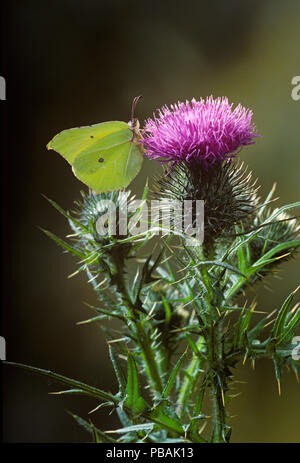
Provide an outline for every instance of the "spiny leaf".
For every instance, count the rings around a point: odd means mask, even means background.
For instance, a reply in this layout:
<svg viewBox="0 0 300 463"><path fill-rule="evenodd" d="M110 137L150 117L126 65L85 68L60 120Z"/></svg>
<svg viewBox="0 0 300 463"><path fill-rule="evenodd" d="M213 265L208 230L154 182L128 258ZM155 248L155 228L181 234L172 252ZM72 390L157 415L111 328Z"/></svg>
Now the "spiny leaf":
<svg viewBox="0 0 300 463"><path fill-rule="evenodd" d="M206 385L206 379L204 379L200 387L200 389L198 393L195 405L193 411L193 417L191 418L190 425L188 429L188 433L193 439L194 440L198 442L206 442L205 438L200 437L198 431L198 421L199 419L203 419L207 416L199 413L201 413L201 412L203 401Z"/></svg>
<svg viewBox="0 0 300 463"><path fill-rule="evenodd" d="M278 339L279 340L282 335L284 331L285 323L287 315L289 311L294 298L296 292L298 288L296 290L289 294L289 295L284 302L281 308L275 321L274 327L273 327L271 336Z"/></svg>
<svg viewBox="0 0 300 463"><path fill-rule="evenodd" d="M64 249L74 255L81 258L82 260L86 259L86 255L77 249L71 246L67 243L61 239L51 232L46 230L42 228L39 229L42 231L49 237Z"/></svg>
<svg viewBox="0 0 300 463"><path fill-rule="evenodd" d="M52 371L39 368L18 363L12 362L7 362L6 360L5 364L24 369L34 373L40 374L51 378L59 382L69 385L73 386L77 389L80 389L87 393L92 397L100 398L106 401L110 401L115 404L119 401L111 394L94 387L73 379L64 376L53 372Z"/></svg>
<svg viewBox="0 0 300 463"><path fill-rule="evenodd" d="M255 265L259 263L259 261L268 259L281 252L291 248L296 248L300 246L300 240L292 240L277 245L271 249L255 263Z"/></svg>
<svg viewBox="0 0 300 463"><path fill-rule="evenodd" d="M110 431L107 431L107 433L117 433L124 434L130 432L135 432L144 431L148 432L152 431L153 428L155 424L156 423L151 422L149 423L139 424L126 427Z"/></svg>
<svg viewBox="0 0 300 463"><path fill-rule="evenodd" d="M288 343L293 336L293 335L296 329L300 323L300 308L298 308L298 309L293 317L288 323L279 339L278 344L282 343L284 341Z"/></svg>
<svg viewBox="0 0 300 463"><path fill-rule="evenodd" d="M192 338L188 333L186 333L186 337L189 344L192 350L196 356L204 358L205 356L203 352L199 350L199 344L202 348L204 345L204 339L201 335L196 345Z"/></svg>
<svg viewBox="0 0 300 463"><path fill-rule="evenodd" d="M144 400L140 395L139 390L139 382L136 364L132 355L128 350L127 359L128 357L128 374L126 390L126 396L125 405L132 409L136 414L140 414L148 406Z"/></svg>
<svg viewBox="0 0 300 463"><path fill-rule="evenodd" d="M251 330L247 331L247 335L250 340L252 340L264 329L266 325L268 320L274 315L275 311L276 310L274 310L261 319Z"/></svg>
<svg viewBox="0 0 300 463"><path fill-rule="evenodd" d="M175 380L183 362L186 356L187 351L185 351L181 356L172 370L171 374L167 383L162 393L162 398L168 398Z"/></svg>
<svg viewBox="0 0 300 463"><path fill-rule="evenodd" d="M70 390L65 390L53 392L48 393L50 394L53 395L85 395L91 397L90 392L88 392L82 389L68 389ZM111 402L110 403L111 405L115 405Z"/></svg>
<svg viewBox="0 0 300 463"><path fill-rule="evenodd" d="M101 442L100 441L99 437L101 437L103 442L106 443L116 443L118 442L114 439L108 436L103 432L97 428L91 423L88 422L82 418L77 415L67 411L67 413L75 419L75 420L81 427L94 436L96 435L97 442Z"/></svg>
<svg viewBox="0 0 300 463"><path fill-rule="evenodd" d="M190 268L198 267L204 265L210 265L219 266L231 271L247 279L247 275L246 275L239 270L232 266L224 262L211 260L213 261L206 260L208 261L204 261L200 262Z"/></svg>
<svg viewBox="0 0 300 463"><path fill-rule="evenodd" d="M84 232L89 234L89 230L80 222L75 219L70 213L66 211L62 208L54 201L48 198L47 196L43 195L42 196L56 209L66 218L72 222L80 229Z"/></svg>
<svg viewBox="0 0 300 463"><path fill-rule="evenodd" d="M172 417L167 414L168 412L168 407L164 405L166 404L161 404L154 408L148 415L151 420L167 429L172 432L182 435L184 434L184 429L183 429L179 420Z"/></svg>
<svg viewBox="0 0 300 463"><path fill-rule="evenodd" d="M242 343L244 335L247 331L250 322L255 308L256 304L254 304L248 308L245 313L240 315L237 332L236 335L236 344L235 344L239 349L242 345Z"/></svg>
<svg viewBox="0 0 300 463"><path fill-rule="evenodd" d="M109 353L116 376L121 394L123 396L125 395L126 387L126 379L121 366L120 363L119 359L118 359L110 345L109 346Z"/></svg>

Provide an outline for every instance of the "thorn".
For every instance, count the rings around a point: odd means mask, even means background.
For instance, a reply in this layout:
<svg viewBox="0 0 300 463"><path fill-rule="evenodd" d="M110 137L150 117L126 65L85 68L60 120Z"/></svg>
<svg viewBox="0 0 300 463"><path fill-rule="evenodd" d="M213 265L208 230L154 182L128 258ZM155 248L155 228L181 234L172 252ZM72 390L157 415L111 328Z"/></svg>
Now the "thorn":
<svg viewBox="0 0 300 463"><path fill-rule="evenodd" d="M263 328L265 328L271 324L276 320L274 319L272 320L266 324L265 324Z"/></svg>
<svg viewBox="0 0 300 463"><path fill-rule="evenodd" d="M266 317L267 319L274 315L277 311L276 309L274 310Z"/></svg>
<svg viewBox="0 0 300 463"><path fill-rule="evenodd" d="M222 399L223 407L225 407L225 401L224 392L222 388L221 390L221 395Z"/></svg>
<svg viewBox="0 0 300 463"><path fill-rule="evenodd" d="M279 260L288 256L292 253L289 252L287 253L282 255L276 258L273 259L278 260ZM295 293L298 289L299 287L293 292Z"/></svg>
<svg viewBox="0 0 300 463"><path fill-rule="evenodd" d="M88 283L90 283L95 280L97 279L98 275L96 274L95 276L91 277L88 281Z"/></svg>
<svg viewBox="0 0 300 463"><path fill-rule="evenodd" d="M278 388L278 393L280 397L281 395L281 384L279 379L277 380Z"/></svg>
<svg viewBox="0 0 300 463"><path fill-rule="evenodd" d="M300 286L300 284L293 292L293 294L297 294L295 293L299 290Z"/></svg>
<svg viewBox="0 0 300 463"><path fill-rule="evenodd" d="M300 305L300 303L296 303L294 307L292 308L291 313L292 314L294 314L299 307Z"/></svg>
<svg viewBox="0 0 300 463"><path fill-rule="evenodd" d="M252 306L251 309L252 314L254 312L257 305L257 301L255 301Z"/></svg>
<svg viewBox="0 0 300 463"><path fill-rule="evenodd" d="M125 337L117 339L107 341L108 344L110 344L123 341L127 340L127 338Z"/></svg>
<svg viewBox="0 0 300 463"><path fill-rule="evenodd" d="M241 395L243 393L241 392L238 393L229 395L230 398L232 399L237 397Z"/></svg>
<svg viewBox="0 0 300 463"><path fill-rule="evenodd" d="M101 405L103 404L101 404L97 406L93 409L88 412L88 414L91 414L98 410L100 407L101 409Z"/></svg>
<svg viewBox="0 0 300 463"><path fill-rule="evenodd" d="M205 421L203 425L198 431L198 435L200 435L204 430L207 424L207 421Z"/></svg>
<svg viewBox="0 0 300 463"><path fill-rule="evenodd" d="M76 321L76 325L81 325L91 323L91 319L87 319L89 320L85 320L77 322Z"/></svg>
<svg viewBox="0 0 300 463"><path fill-rule="evenodd" d="M79 270L78 270L73 273L69 275L68 276L67 278L69 279L73 277L78 274L79 274Z"/></svg>

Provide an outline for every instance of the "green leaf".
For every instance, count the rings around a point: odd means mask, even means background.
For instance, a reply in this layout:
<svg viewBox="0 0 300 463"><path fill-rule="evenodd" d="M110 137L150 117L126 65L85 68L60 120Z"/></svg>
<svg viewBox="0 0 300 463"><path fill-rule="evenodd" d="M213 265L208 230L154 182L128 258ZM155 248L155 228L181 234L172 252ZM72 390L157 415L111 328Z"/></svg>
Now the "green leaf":
<svg viewBox="0 0 300 463"><path fill-rule="evenodd" d="M238 254L238 257L239 269L242 273L246 273L247 269L247 263L245 254L244 249L244 247L240 247L237 254Z"/></svg>
<svg viewBox="0 0 300 463"><path fill-rule="evenodd" d="M289 342L293 336L296 329L300 323L300 308L298 308L298 309L293 317L288 323L285 327L283 333L278 342L278 344L282 343L284 341Z"/></svg>
<svg viewBox="0 0 300 463"><path fill-rule="evenodd" d="M236 253L240 247L253 240L259 233L259 229L264 227L271 223L282 213L288 210L295 208L300 207L300 201L298 202L289 204L282 207L274 211L272 215L266 219L263 223L259 225L258 229L255 230L245 235L241 241L238 241L238 243L233 245L228 251L226 251L222 258L223 261L231 255Z"/></svg>
<svg viewBox="0 0 300 463"><path fill-rule="evenodd" d="M279 256L278 256L272 259L272 257L280 252L291 248L295 248L300 246L300 240L292 240L278 245L271 249L252 265L252 268L255 268L256 270L277 260L281 257Z"/></svg>
<svg viewBox="0 0 300 463"><path fill-rule="evenodd" d="M78 221L66 211L62 208L54 201L48 198L47 196L43 195L42 196L57 210L66 218L74 224L85 233L89 233L89 231L82 223Z"/></svg>
<svg viewBox="0 0 300 463"><path fill-rule="evenodd" d="M224 262L218 261L210 261L206 260L208 261L202 261L191 267L192 268L204 265L208 265L219 266L231 271L245 278L247 278L247 276L239 270L232 266Z"/></svg>
<svg viewBox="0 0 300 463"><path fill-rule="evenodd" d="M50 238L54 241L60 246L68 252L76 256L81 258L82 260L86 259L86 255L77 249L71 246L67 243L61 239L51 232L46 230L42 228L39 229L42 231Z"/></svg>
<svg viewBox="0 0 300 463"><path fill-rule="evenodd" d="M108 191L117 190L127 186L136 176L140 170L143 158L141 148L133 131L126 122L114 121L65 130L57 135L48 143L47 148L52 149L60 154L72 165L75 176L97 193Z"/></svg>
<svg viewBox="0 0 300 463"><path fill-rule="evenodd" d="M109 347L109 353L116 376L121 394L123 396L125 395L126 385L126 379L123 372L122 368L121 368L119 359L115 354L110 345Z"/></svg>
<svg viewBox="0 0 300 463"><path fill-rule="evenodd" d="M174 367L172 371L168 381L162 393L162 398L168 398L169 395L175 380L183 362L186 356L186 350L181 356Z"/></svg>
<svg viewBox="0 0 300 463"><path fill-rule="evenodd" d="M103 432L97 428L95 427L93 423L90 423L85 420L77 415L67 411L67 412L81 427L94 436L95 442L100 443L100 442L109 443L114 443L118 442L114 439L108 436Z"/></svg>
<svg viewBox="0 0 300 463"><path fill-rule="evenodd" d="M126 390L127 395L124 404L130 408L134 413L139 414L147 407L147 405L143 398L140 396L139 389L139 382L136 364L132 355L129 351L128 354L128 374Z"/></svg>
<svg viewBox="0 0 300 463"><path fill-rule="evenodd" d="M204 353L201 350L205 348L205 344L203 336L200 336L198 342L197 340L197 345L188 333L186 333L186 337L189 344L192 350L197 357L201 357L201 358L205 357ZM200 346L201 352L199 349Z"/></svg>
<svg viewBox="0 0 300 463"><path fill-rule="evenodd" d="M256 305L254 304L247 308L245 312L244 310L245 313L241 312L238 322L238 326L235 333L233 342L235 347L241 348L244 338L246 332L248 328L250 322Z"/></svg>
<svg viewBox="0 0 300 463"><path fill-rule="evenodd" d="M164 403L162 403L153 409L149 414L149 419L153 420L156 423L162 426L172 432L182 435L184 434L184 429L183 429L179 420L167 414L168 410L168 406L167 408Z"/></svg>
<svg viewBox="0 0 300 463"><path fill-rule="evenodd" d="M64 376L53 372L49 370L42 369L35 367L18 363L5 361L4 364L24 369L34 373L40 374L51 378L59 382L69 385L73 386L78 389L81 389L91 397L101 398L106 401L110 401L115 404L119 401L111 394L94 387L73 379Z"/></svg>
<svg viewBox="0 0 300 463"><path fill-rule="evenodd" d="M154 427L155 423L146 423L142 424L134 425L122 428L113 431L109 431L111 432L123 434L125 433L132 432L144 431L148 432L152 431L153 427Z"/></svg>
<svg viewBox="0 0 300 463"><path fill-rule="evenodd" d="M294 298L296 292L298 288L290 294L286 299L283 304L278 314L273 327L271 335L272 337L277 338L278 342L284 331L285 323L287 316Z"/></svg>
<svg viewBox="0 0 300 463"><path fill-rule="evenodd" d="M247 331L247 335L249 340L253 341L265 327L268 323L270 318L272 317L275 312L276 311L272 311L272 312L268 314L259 321L251 330Z"/></svg>
<svg viewBox="0 0 300 463"><path fill-rule="evenodd" d="M88 392L82 389L68 389L70 390L65 390L53 392L51 392L48 394L55 395L85 395L91 397L90 392ZM111 402L109 402L110 405L115 405Z"/></svg>
<svg viewBox="0 0 300 463"><path fill-rule="evenodd" d="M203 401L206 385L206 380L204 379L197 396L193 411L193 416L190 423L188 430L189 431L188 433L193 439L194 440L198 442L206 442L205 438L200 437L198 431L198 426L199 428L198 421L201 419L205 419L207 415L201 414L201 412Z"/></svg>

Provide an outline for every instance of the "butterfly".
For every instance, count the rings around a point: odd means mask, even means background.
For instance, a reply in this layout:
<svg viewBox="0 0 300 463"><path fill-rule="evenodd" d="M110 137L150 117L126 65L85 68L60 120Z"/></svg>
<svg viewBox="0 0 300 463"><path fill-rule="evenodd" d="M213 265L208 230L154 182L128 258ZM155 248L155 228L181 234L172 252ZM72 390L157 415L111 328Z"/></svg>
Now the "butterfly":
<svg viewBox="0 0 300 463"><path fill-rule="evenodd" d="M93 125L74 128L62 131L53 138L47 145L48 150L52 149L57 152L71 164L74 175L96 193L117 190L126 187L136 176L140 171L143 159L143 150L142 146L139 142L140 137L138 120L134 118L134 113L136 105L141 97L136 97L132 103L131 119L128 123L120 121L113 121L100 123Z"/></svg>

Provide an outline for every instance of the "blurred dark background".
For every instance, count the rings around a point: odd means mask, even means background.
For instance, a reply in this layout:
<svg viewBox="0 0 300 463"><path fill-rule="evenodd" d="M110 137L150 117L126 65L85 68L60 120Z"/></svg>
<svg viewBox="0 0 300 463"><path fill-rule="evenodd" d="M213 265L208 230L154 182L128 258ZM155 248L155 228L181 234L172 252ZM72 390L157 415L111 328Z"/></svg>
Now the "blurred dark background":
<svg viewBox="0 0 300 463"><path fill-rule="evenodd" d="M69 209L85 187L74 177L68 164L56 153L45 148L48 141L62 129L111 120L129 120L132 97L143 94L136 113L141 122L162 105L205 95L226 96L233 102L252 108L259 132L263 135L254 146L244 149L241 156L261 181L261 195L266 195L274 181L278 182L279 205L299 200L300 160L300 103L291 98L291 78L300 74L300 3L296 0L279 1L274 0L178 1L75 0L27 1L2 1L1 48L1 74L7 82L7 101L0 102L4 118L2 125L3 226L2 293L4 299L0 335L5 336L7 344L7 359L47 368L115 392L116 388L103 334L96 326L75 326L91 314L82 302L95 303L96 299L84 275L69 279L68 275L74 272L76 263L38 230L41 226L63 236L69 233L67 222L43 199L42 193ZM90 439L65 411L69 410L85 417L96 404L92 399L50 396L47 392L60 390L60 386L40 377L3 366L3 439L7 442L83 442ZM242 394L232 402L233 442L300 442L300 389L293 374L284 374L282 398L278 396L272 365L262 360L253 372L247 363L236 372ZM299 258L282 265L283 280L267 279L273 291L269 292L261 284L248 297L257 296L260 310L270 311L278 307L287 294L299 284ZM116 427L115 415L107 417L106 408L91 416L97 426L107 429ZM153 162L144 163L142 175L131 185L134 191L139 192L146 177L154 172Z"/></svg>

